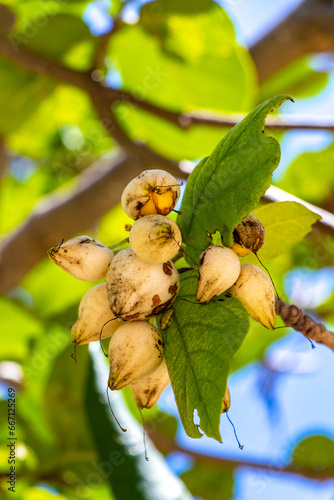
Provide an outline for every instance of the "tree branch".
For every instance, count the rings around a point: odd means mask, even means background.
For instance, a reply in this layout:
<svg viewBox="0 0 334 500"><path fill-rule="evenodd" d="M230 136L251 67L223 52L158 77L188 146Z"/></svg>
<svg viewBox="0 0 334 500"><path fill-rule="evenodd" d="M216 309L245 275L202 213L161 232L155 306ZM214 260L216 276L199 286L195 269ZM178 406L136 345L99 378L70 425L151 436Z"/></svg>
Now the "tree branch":
<svg viewBox="0 0 334 500"><path fill-rule="evenodd" d="M102 83L93 80L90 73L84 73L67 67L42 55L30 51L9 41L7 37L0 35L0 55L10 61L18 65L31 73L44 75L77 87L87 92L91 98L94 105L98 104L97 110L123 102L134 105L169 122L182 129L187 129L195 125L205 125L231 128L245 116L238 114L226 116L213 115L208 112L198 113L182 113L166 109L138 97L126 91L104 87ZM319 129L334 130L334 123L326 117L306 118L281 115L280 117L268 117L266 126L270 129L286 130L297 129Z"/></svg>
<svg viewBox="0 0 334 500"><path fill-rule="evenodd" d="M157 448L165 454L175 451L178 451L186 454L193 458L197 463L205 465L217 470L228 470L233 471L239 467L249 467L261 470L270 474L292 474L302 476L313 479L320 480L332 479L333 475L331 471L319 471L308 468L295 465L285 465L274 463L261 463L257 460L236 460L225 458L207 455L182 447L168 437L157 431L150 433L150 437Z"/></svg>
<svg viewBox="0 0 334 500"><path fill-rule="evenodd" d="M328 1L310 0L304 0L293 12L253 46L250 51L256 65L260 82L264 80L280 69L297 59L308 54L334 50L334 31L333 27L334 17L334 12L332 4Z"/></svg>
<svg viewBox="0 0 334 500"><path fill-rule="evenodd" d="M135 106L163 119L184 130L186 130L195 125L205 125L217 127L224 127L231 128L244 118L245 114L230 114L227 116L223 116L216 113L214 114L209 111L205 111L198 113L182 113L166 109L138 97L127 91L117 89L107 88L105 92L111 104L124 103ZM326 116L311 117L288 115L282 115L276 116L269 116L266 121L266 128L270 129L285 130L303 129L308 130L330 130L334 131L334 122Z"/></svg>
<svg viewBox="0 0 334 500"><path fill-rule="evenodd" d="M328 331L324 325L316 322L309 316L304 313L301 309L294 305L290 305L284 302L283 300L276 298L276 314L280 316L285 324L287 326L291 327L297 331L298 331L308 338L326 346L333 350L334 350L334 334Z"/></svg>
<svg viewBox="0 0 334 500"><path fill-rule="evenodd" d="M18 65L29 72L37 75L41 74L69 84L73 85L86 91L91 90L91 85L96 83L91 79L89 74L85 73L69 68L54 60L49 59L43 55L30 51L23 47L16 45L14 39L11 43L10 38L0 35L0 55L4 58Z"/></svg>

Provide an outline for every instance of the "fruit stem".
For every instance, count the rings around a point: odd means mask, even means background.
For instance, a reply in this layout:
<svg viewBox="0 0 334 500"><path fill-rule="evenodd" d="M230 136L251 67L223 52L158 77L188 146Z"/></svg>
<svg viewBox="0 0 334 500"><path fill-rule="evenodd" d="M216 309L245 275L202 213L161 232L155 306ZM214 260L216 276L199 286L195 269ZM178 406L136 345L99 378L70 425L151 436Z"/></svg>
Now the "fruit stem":
<svg viewBox="0 0 334 500"><path fill-rule="evenodd" d="M129 238L126 238L117 243L108 247L111 250L113 250L123 245L124 244L129 242Z"/></svg>
<svg viewBox="0 0 334 500"><path fill-rule="evenodd" d="M120 424L115 414L112 409L110 401L109 394L108 389L109 391L109 387L107 384L107 388L106 391L107 397L109 408L116 422L119 427L124 433L127 432L127 429L123 428Z"/></svg>
<svg viewBox="0 0 334 500"><path fill-rule="evenodd" d="M138 409L142 420L143 426L143 439L145 454L145 460L148 461L149 461L148 453L147 452L146 435L146 429L145 420L142 411L139 409Z"/></svg>

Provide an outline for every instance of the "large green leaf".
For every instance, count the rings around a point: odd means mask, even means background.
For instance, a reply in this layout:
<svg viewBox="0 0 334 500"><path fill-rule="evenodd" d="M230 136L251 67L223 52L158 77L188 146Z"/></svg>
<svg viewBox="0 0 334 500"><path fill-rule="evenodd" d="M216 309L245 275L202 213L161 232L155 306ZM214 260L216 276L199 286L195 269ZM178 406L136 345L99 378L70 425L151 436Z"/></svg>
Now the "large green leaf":
<svg viewBox="0 0 334 500"><path fill-rule="evenodd" d="M78 17L66 14L59 14L52 16L45 16L43 20L40 20L40 24L36 26L36 21L33 20L31 25L28 26L25 31L17 35L17 43L23 43L31 50L36 51L53 58L61 57L70 49L82 41L92 39L88 26ZM16 39L13 40L15 44Z"/></svg>
<svg viewBox="0 0 334 500"><path fill-rule="evenodd" d="M200 2L193 0L187 0L188 10L183 9L184 2L170 4L169 0L161 0L145 5L142 9L142 15L138 25L121 30L112 38L110 49L111 61L115 61L120 71L124 88L131 90L138 96L166 108L182 112L204 109L226 113L231 112L247 112L253 105L256 88L254 67L247 51L237 44L233 24L224 10L212 1ZM138 110L134 107L128 106L119 111L119 115L132 136L146 141L152 148L157 149L176 159L190 158L195 159L205 155L210 151L221 137L222 131L217 128L194 127L184 132L176 126Z"/></svg>
<svg viewBox="0 0 334 500"><path fill-rule="evenodd" d="M321 435L313 435L302 440L294 449L292 455L292 464L302 469L316 470L333 474L334 472L334 441L325 436Z"/></svg>
<svg viewBox="0 0 334 500"><path fill-rule="evenodd" d="M291 164L287 170L282 180L277 183L278 186L292 194L297 196L308 202L316 204L321 204L326 198L330 197L333 191L334 183L333 154L334 156L334 142L329 147L322 151L304 153L298 156Z"/></svg>
<svg viewBox="0 0 334 500"><path fill-rule="evenodd" d="M43 325L41 321L34 317L33 313L22 304L21 308L18 301L18 305L6 297L0 297L0 310L2 337L0 351L0 360L5 359L20 361L29 355L31 343L43 333Z"/></svg>
<svg viewBox="0 0 334 500"><path fill-rule="evenodd" d="M309 56L298 59L277 72L264 81L260 88L259 100L264 100L269 98L274 95L281 94L287 94L292 95L296 98L303 98L311 96L319 92L325 87L329 79L327 72L319 72L312 69L309 63Z"/></svg>
<svg viewBox="0 0 334 500"><path fill-rule="evenodd" d="M264 226L266 231L266 241L264 247L257 253L262 261L273 258L288 251L299 242L312 230L312 226L316 221L321 219L321 216L311 211L299 202L282 202L270 203L257 208L252 211L252 214L258 218ZM256 257L250 256L244 262L256 262Z"/></svg>
<svg viewBox="0 0 334 500"><path fill-rule="evenodd" d="M186 244L187 253L196 260L199 255L209 244L210 240L207 232L214 233L218 230L221 234L224 246L231 246L233 241L232 236L233 230L243 217L249 214L260 197L270 185L272 173L279 163L280 155L280 148L277 141L264 133L264 122L267 115L279 107L289 97L284 95L275 97L261 104L228 132L207 160L196 166L188 181L181 209L182 213L178 218L178 223L181 229L183 240Z"/></svg>
<svg viewBox="0 0 334 500"><path fill-rule="evenodd" d="M193 494L205 500L230 500L233 496L234 479L232 470L225 470L220 466L213 467L212 464L197 463L188 471L181 474L181 478L185 483Z"/></svg>
<svg viewBox="0 0 334 500"><path fill-rule="evenodd" d="M224 301L220 302L217 298L204 305L197 303L195 297L198 275L197 270L181 274L181 288L177 299L173 306L176 314L168 330L162 332L164 339L166 360L174 392L180 415L185 430L190 437L198 438L202 436L199 427L209 436L221 441L219 427L222 404L230 368L230 362L240 347L245 337L249 327L249 318L247 312L239 301L233 297L221 296ZM194 424L194 412L196 408L200 421L200 425Z"/></svg>
<svg viewBox="0 0 334 500"><path fill-rule="evenodd" d="M26 120L39 106L42 99L55 87L50 81L43 77L36 77L29 75L20 69L0 59L0 105L1 109L0 120L0 134L6 134L19 128Z"/></svg>
<svg viewBox="0 0 334 500"><path fill-rule="evenodd" d="M65 451L80 450L90 450L92 443L88 434L85 416L85 408L84 399L85 395L84 384L87 376L88 356L87 346L80 348L80 352L77 353L78 362L76 364L70 355L73 353L73 344L70 343L70 336L68 333L68 341L69 345L59 353L54 360L51 373L45 388L44 399L44 409L47 420L57 439L57 445L59 452L64 453Z"/></svg>
<svg viewBox="0 0 334 500"><path fill-rule="evenodd" d="M109 395L113 409L122 424L128 429L126 433L121 432L111 414L106 397L106 391L108 376L108 368L104 357L101 353L99 346L90 345L91 358L87 380L86 409L91 432L99 455L101 468L108 480L117 500L127 500L131 499L140 500L188 500L192 498L180 480L170 472L160 454L147 438L149 462L145 461L143 449L142 430L129 412L120 394L115 391Z"/></svg>

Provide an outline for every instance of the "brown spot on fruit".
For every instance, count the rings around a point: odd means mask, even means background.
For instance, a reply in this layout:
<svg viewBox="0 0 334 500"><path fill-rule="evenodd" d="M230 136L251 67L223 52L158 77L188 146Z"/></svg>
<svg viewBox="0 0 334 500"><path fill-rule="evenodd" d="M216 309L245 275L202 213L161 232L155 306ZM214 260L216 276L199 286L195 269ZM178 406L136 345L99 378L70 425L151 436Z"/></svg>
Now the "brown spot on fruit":
<svg viewBox="0 0 334 500"><path fill-rule="evenodd" d="M167 261L169 262L163 263L163 271L166 275L171 276L172 274L172 266L171 262Z"/></svg>
<svg viewBox="0 0 334 500"><path fill-rule="evenodd" d="M152 307L154 308L158 306L161 302L161 300L159 296L160 295L154 295L152 299Z"/></svg>
<svg viewBox="0 0 334 500"><path fill-rule="evenodd" d="M175 284L170 286L168 290L168 292L172 295L173 295L177 292L178 288L178 286L175 282Z"/></svg>
<svg viewBox="0 0 334 500"><path fill-rule="evenodd" d="M124 320L129 321L135 320L139 318L140 314L138 313L131 315L126 315L128 316L124 317Z"/></svg>

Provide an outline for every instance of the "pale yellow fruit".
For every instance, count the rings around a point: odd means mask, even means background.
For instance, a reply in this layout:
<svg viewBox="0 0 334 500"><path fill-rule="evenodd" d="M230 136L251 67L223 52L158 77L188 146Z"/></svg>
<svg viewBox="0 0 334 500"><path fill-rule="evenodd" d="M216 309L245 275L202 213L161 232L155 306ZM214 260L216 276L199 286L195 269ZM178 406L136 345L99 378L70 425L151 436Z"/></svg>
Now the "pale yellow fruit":
<svg viewBox="0 0 334 500"><path fill-rule="evenodd" d="M81 300L79 307L78 319L72 328L72 340L76 345L80 345L99 340L102 328L102 339L110 337L122 323L118 318L117 320L109 307L109 303L107 293L106 285L104 282L103 284L99 284L88 290Z"/></svg>
<svg viewBox="0 0 334 500"><path fill-rule="evenodd" d="M80 280L87 281L96 281L105 277L110 263L114 255L112 251L100 242L86 235L82 235L69 240L48 250L48 254L51 260L60 267L71 275Z"/></svg>
<svg viewBox="0 0 334 500"><path fill-rule="evenodd" d="M109 268L106 278L107 288L110 308L116 316L124 320L131 321L141 319L145 319L162 313L169 308L175 299L179 289L179 275L173 263L170 261L158 264L150 264L139 259L132 249L128 248L118 253L113 260Z"/></svg>
<svg viewBox="0 0 334 500"><path fill-rule="evenodd" d="M262 248L265 243L266 239L266 234L265 229L261 222L254 216L251 214L248 216L243 218L240 224L234 229L233 234L234 243L232 249L241 257L249 255L249 254L258 252Z"/></svg>
<svg viewBox="0 0 334 500"><path fill-rule="evenodd" d="M200 262L199 277L196 296L201 303L208 303L212 298L221 294L229 288L238 278L240 271L240 262L235 252L231 249L227 247L213 246L203 252L200 257Z"/></svg>
<svg viewBox="0 0 334 500"><path fill-rule="evenodd" d="M160 332L152 325L145 321L135 321L122 324L115 332L110 340L108 352L110 371L108 385L111 390L118 390L150 374L156 370L162 362L164 354L163 349L163 341Z"/></svg>
<svg viewBox="0 0 334 500"><path fill-rule="evenodd" d="M232 295L240 300L249 313L250 317L254 319L270 330L274 330L276 317L275 314L275 291L271 280L265 272L257 266L249 264L243 264L241 267L240 275L237 281L229 290Z"/></svg>
<svg viewBox="0 0 334 500"><path fill-rule="evenodd" d="M178 181L172 175L162 170L155 169L144 171L129 183L125 188L122 194L121 201L123 209L128 216L135 220L143 216L151 214L159 214L166 215L173 210L180 195L180 187Z"/></svg>
<svg viewBox="0 0 334 500"><path fill-rule="evenodd" d="M132 227L129 236L129 242L132 249L137 256L142 260L149 263L163 263L171 259L180 248L182 240L180 229L174 221L162 215L148 215L137 220Z"/></svg>
<svg viewBox="0 0 334 500"><path fill-rule="evenodd" d="M147 408L148 409L153 407L157 402L162 393L170 383L170 379L165 359L164 358L159 367L151 374L141 378L129 386L134 397L136 404L139 409Z"/></svg>
<svg viewBox="0 0 334 500"><path fill-rule="evenodd" d="M222 403L222 413L226 413L229 410L231 402L230 392L228 387L227 385L226 390Z"/></svg>

